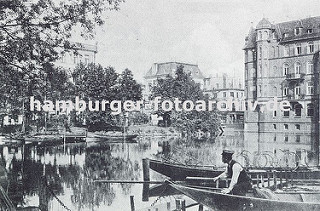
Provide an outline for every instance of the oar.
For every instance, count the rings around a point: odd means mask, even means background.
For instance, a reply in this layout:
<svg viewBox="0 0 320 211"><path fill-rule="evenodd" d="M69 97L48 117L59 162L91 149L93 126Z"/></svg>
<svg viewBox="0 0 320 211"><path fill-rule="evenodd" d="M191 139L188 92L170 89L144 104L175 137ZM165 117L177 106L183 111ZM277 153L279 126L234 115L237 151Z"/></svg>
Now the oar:
<svg viewBox="0 0 320 211"><path fill-rule="evenodd" d="M94 182L99 183L130 183L145 184L161 184L165 182L163 181L140 181L124 180L107 180L102 179L98 180L94 180Z"/></svg>

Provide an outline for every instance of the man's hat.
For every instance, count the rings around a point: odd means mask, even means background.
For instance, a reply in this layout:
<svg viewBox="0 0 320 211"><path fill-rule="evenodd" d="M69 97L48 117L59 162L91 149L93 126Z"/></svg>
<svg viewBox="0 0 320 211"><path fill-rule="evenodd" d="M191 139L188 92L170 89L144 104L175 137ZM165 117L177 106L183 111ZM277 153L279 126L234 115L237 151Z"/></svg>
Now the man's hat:
<svg viewBox="0 0 320 211"><path fill-rule="evenodd" d="M232 150L223 150L222 154L220 155L233 155L234 153L234 151Z"/></svg>

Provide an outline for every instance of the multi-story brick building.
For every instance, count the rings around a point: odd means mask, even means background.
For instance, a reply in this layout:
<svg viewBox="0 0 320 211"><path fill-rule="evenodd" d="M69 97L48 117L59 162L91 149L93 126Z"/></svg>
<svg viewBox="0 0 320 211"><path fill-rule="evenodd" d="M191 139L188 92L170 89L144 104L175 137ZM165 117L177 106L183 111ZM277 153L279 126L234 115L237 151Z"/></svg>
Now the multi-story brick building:
<svg viewBox="0 0 320 211"><path fill-rule="evenodd" d="M308 151L312 154L319 154L317 145L319 141L318 104L318 86L319 82L317 53L320 49L320 17L312 17L304 19L272 24L264 17L255 28L252 27L246 39L244 50L245 54L245 92L246 100L251 101L266 102L276 97L280 100L286 100L290 101L290 111L281 111L279 108L274 111L245 111L245 131L257 134L251 138L256 138L258 142L286 143L286 149L300 153L303 149ZM295 149L291 149L292 145L289 144L294 144ZM310 147L308 149L304 149L305 145Z"/></svg>
<svg viewBox="0 0 320 211"><path fill-rule="evenodd" d="M211 99L218 101L227 101L229 98L235 101L239 101L244 100L244 96L243 81L239 77L235 77L229 76L225 73L221 74L215 74L217 75L204 79L204 94L207 95ZM243 118L244 114L243 109L241 106L237 112L234 108L232 111L222 112L221 113L222 122L229 124L238 123L243 124Z"/></svg>

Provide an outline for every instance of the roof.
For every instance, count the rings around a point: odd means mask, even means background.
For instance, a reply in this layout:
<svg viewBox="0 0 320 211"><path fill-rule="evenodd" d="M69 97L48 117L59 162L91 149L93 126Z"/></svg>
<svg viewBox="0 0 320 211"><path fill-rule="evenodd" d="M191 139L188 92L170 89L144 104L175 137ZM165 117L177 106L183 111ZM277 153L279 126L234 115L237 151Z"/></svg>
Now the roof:
<svg viewBox="0 0 320 211"><path fill-rule="evenodd" d="M242 49L248 49L257 47L256 46L256 30L252 27L251 26L248 36L246 38L246 42L244 48Z"/></svg>
<svg viewBox="0 0 320 211"><path fill-rule="evenodd" d="M293 42L306 39L320 39L320 16L316 16L318 17L313 17L285 22L275 24L271 24L267 19L263 18L257 25L256 29L251 27L248 35L246 38L246 42L243 50L257 47L256 46L256 37L257 35L256 30L263 29L270 29L275 32L275 37L278 38L280 44L283 44L287 42ZM300 30L298 34L294 31L298 28Z"/></svg>
<svg viewBox="0 0 320 211"><path fill-rule="evenodd" d="M256 28L259 29L268 29L272 28L272 24L265 18L263 18L258 24Z"/></svg>
<svg viewBox="0 0 320 211"><path fill-rule="evenodd" d="M281 39L281 42L286 42L299 40L304 39L320 38L320 16L317 17L312 17L304 19L287 22L279 23L275 25L276 32ZM295 29L300 27L301 31L299 34L295 34ZM308 30L312 30L313 31L308 33ZM285 38L284 34L288 35Z"/></svg>
<svg viewBox="0 0 320 211"><path fill-rule="evenodd" d="M180 65L183 65L184 68L183 69L185 73L190 73L192 78L195 79L203 79L205 78L199 68L198 65L194 64L183 63L179 62L167 62L163 63L154 63L147 73L146 72L145 78L150 78L167 75L173 75L174 73Z"/></svg>

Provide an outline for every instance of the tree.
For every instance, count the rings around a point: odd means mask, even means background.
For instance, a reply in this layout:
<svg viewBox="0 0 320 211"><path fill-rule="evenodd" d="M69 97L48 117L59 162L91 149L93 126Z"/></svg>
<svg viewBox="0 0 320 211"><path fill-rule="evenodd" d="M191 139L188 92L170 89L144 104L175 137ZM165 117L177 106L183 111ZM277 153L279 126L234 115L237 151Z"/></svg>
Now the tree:
<svg viewBox="0 0 320 211"><path fill-rule="evenodd" d="M20 112L24 107L25 99L31 96L36 96L43 99L46 96L45 89L49 75L45 69L49 66L59 57L59 53L66 51L74 51L74 44L69 42L74 26L81 28L81 35L86 38L92 38L94 34L94 27L104 24L102 13L106 10L119 9L119 4L123 0L83 0L79 1L67 0L62 1L46 0L27 1L23 0L18 0L6 1L0 1L0 69L1 81L7 81L5 86L7 90L14 90L18 93L8 92L10 96L0 95L0 102L5 107L14 105L20 108ZM31 118L27 109L21 112L26 114L26 121ZM10 104L10 99L15 101ZM12 80L12 84L6 80Z"/></svg>
<svg viewBox="0 0 320 211"><path fill-rule="evenodd" d="M183 66L178 66L175 77L168 76L164 79L158 79L157 85L153 87L152 94L152 98L159 96L163 100L169 100L173 103L176 97L182 102L189 100L193 102L196 106L196 101L201 100L208 102L201 89L199 84L195 83L192 78L190 74L186 74L183 70ZM220 124L219 120L215 111L195 111L196 110L188 111L177 111L176 112L174 108L173 111L167 111L159 110L158 114L162 116L165 122L170 123L180 131L187 134L189 136L194 136L196 131L199 130L203 132L209 132L212 138L217 132ZM205 108L208 108L207 104Z"/></svg>
<svg viewBox="0 0 320 211"><path fill-rule="evenodd" d="M73 74L73 79L75 84L75 88L74 95L79 97L79 98L88 102L89 100L102 102L103 99L110 102L117 99L117 81L119 76L112 67L104 68L100 65L90 64L86 66L81 63L75 70ZM116 123L111 113L110 107L106 107L106 111L102 111L100 104L99 105L99 111L89 111L87 110L83 112L78 121L81 122L84 117L90 131L97 130L103 130L109 128L116 127Z"/></svg>
<svg viewBox="0 0 320 211"><path fill-rule="evenodd" d="M133 78L133 74L132 73L129 69L125 69L120 75L119 77L118 84L118 94L117 92L118 99L123 100L121 101L129 100L136 101L141 100L142 96L142 90L141 85L136 82Z"/></svg>

